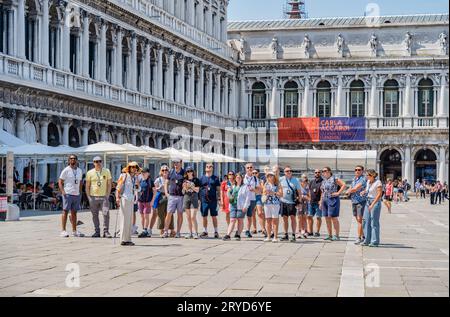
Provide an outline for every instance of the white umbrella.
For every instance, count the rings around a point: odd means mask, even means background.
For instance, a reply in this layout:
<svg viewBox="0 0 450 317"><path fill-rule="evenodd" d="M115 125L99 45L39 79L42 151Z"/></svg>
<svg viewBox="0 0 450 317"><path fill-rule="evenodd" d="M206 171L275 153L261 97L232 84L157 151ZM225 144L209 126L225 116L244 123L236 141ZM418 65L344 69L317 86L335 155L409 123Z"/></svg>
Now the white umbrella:
<svg viewBox="0 0 450 317"><path fill-rule="evenodd" d="M168 154L170 159L181 159L184 161L188 161L188 162L192 161L192 156L189 151L187 154L185 151L181 151L174 148L167 148L163 150L162 151Z"/></svg>
<svg viewBox="0 0 450 317"><path fill-rule="evenodd" d="M7 146L3 146L0 150L0 154L5 154L9 151L13 152L15 156L53 156L51 157L57 156L61 156L73 154L78 152L77 149L66 146L52 147L38 143L33 143L31 144L26 144L14 147Z"/></svg>
<svg viewBox="0 0 450 317"><path fill-rule="evenodd" d="M169 158L169 154L168 153L163 151L164 150L159 150L145 145L143 146L140 147L140 148L145 151L150 158Z"/></svg>

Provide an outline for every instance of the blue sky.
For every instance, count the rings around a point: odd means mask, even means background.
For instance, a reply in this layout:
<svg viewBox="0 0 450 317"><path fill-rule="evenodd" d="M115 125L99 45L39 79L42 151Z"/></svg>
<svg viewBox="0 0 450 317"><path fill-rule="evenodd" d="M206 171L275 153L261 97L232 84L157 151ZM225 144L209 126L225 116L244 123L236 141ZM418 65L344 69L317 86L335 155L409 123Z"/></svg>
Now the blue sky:
<svg viewBox="0 0 450 317"><path fill-rule="evenodd" d="M306 0L306 8L310 17L359 16L363 16L365 11L366 6L370 3L376 3L380 9L380 15L393 15L414 14L437 13L448 13L449 9L449 5L448 0ZM283 7L288 0L230 0L229 11L229 20L277 19L283 18Z"/></svg>

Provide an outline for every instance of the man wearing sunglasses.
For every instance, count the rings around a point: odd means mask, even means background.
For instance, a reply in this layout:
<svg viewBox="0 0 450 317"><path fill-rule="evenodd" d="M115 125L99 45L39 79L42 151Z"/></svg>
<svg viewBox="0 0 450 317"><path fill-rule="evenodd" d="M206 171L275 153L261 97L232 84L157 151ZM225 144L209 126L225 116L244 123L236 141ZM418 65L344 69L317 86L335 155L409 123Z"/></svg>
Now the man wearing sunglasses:
<svg viewBox="0 0 450 317"><path fill-rule="evenodd" d="M99 214L102 210L104 223L103 232L103 238L112 238L109 232L109 224L110 220L109 209L109 197L111 192L112 182L112 177L109 169L102 167L102 158L98 156L93 159L94 167L86 175L86 194L88 198L91 212L92 214L95 231L91 238L101 238L100 230Z"/></svg>
<svg viewBox="0 0 450 317"><path fill-rule="evenodd" d="M213 174L214 169L214 165L211 163L207 163L206 166L205 175L200 178L200 188L201 210L201 214L203 218L203 232L200 237L203 238L208 238L208 219L207 221L208 213L212 218L215 233L214 234L215 240L220 238L218 231L218 222L217 218L218 214L218 202L221 201L221 191L220 187L221 185L220 180L217 176Z"/></svg>
<svg viewBox="0 0 450 317"><path fill-rule="evenodd" d="M363 220L364 212L366 204L366 196L361 194L366 188L367 184L366 179L364 176L364 167L359 165L355 167L355 176L352 182L351 187L347 190L346 194L351 198L352 205L353 215L356 219L358 224L358 237L355 242L356 245L360 244L364 241L363 224Z"/></svg>
<svg viewBox="0 0 450 317"><path fill-rule="evenodd" d="M62 229L60 236L63 237L69 237L66 227L68 214L70 212L70 219L72 226L72 237L84 237L84 235L77 230L77 213L80 209L81 198L82 174L82 170L78 166L77 155L71 155L69 158L69 165L61 172L58 183L63 199Z"/></svg>
<svg viewBox="0 0 450 317"><path fill-rule="evenodd" d="M243 183L247 188L247 192L249 196L250 202L250 206L247 211L247 229L245 233L247 238L252 238L251 229L252 221L253 217L253 213L257 205L256 194L258 186L259 186L257 176L253 175L254 169L252 162L245 165L246 173L244 178Z"/></svg>
<svg viewBox="0 0 450 317"><path fill-rule="evenodd" d="M296 242L295 232L296 234L296 217L297 213L296 206L298 202L302 195L301 192L301 187L299 182L297 178L293 177L293 172L291 167L287 166L284 170L284 175L280 180L280 184L283 188L283 196L281 199L281 214L283 218L284 226L285 231L284 236L280 241L289 241L289 236L288 232L289 228L289 218L291 221L292 235L291 242Z"/></svg>

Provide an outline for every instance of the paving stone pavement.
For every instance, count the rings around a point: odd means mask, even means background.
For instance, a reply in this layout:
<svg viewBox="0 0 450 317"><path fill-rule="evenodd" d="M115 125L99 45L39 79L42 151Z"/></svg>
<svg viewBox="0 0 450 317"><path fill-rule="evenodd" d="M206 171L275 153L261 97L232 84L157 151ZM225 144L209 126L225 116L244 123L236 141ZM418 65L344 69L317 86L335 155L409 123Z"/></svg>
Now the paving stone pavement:
<svg viewBox="0 0 450 317"><path fill-rule="evenodd" d="M22 218L20 222L0 222L0 296L123 296L127 297L150 296L252 297L269 296L279 297L308 296L314 297L359 296L449 296L449 219L448 202L441 206L430 207L428 200L413 201L394 206L392 215L383 210L382 219L382 246L378 248L361 248L353 245L356 225L352 219L349 202L345 200L341 213L341 242L325 242L321 239L313 238L292 243L264 243L262 237L228 242L211 239L202 240L168 239L153 238L144 240L135 238L136 247L124 248L106 239L76 238L59 238L60 216L48 215ZM66 287L66 281L71 271L67 265L72 263L78 264L80 276L80 287ZM93 233L90 213L80 213L79 219L85 223L79 229L88 236ZM222 235L225 230L225 222L222 216L220 220ZM112 214L111 225L115 223L116 211Z"/></svg>

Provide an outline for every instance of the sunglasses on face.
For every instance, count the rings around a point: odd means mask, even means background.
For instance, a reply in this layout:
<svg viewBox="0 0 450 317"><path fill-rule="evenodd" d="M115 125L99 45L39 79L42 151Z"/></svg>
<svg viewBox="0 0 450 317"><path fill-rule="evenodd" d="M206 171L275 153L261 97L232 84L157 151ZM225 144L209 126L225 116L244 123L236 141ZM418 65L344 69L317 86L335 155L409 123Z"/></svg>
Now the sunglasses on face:
<svg viewBox="0 0 450 317"><path fill-rule="evenodd" d="M292 173L292 170L288 170L286 171L284 172L286 173Z"/></svg>
<svg viewBox="0 0 450 317"><path fill-rule="evenodd" d="M359 172L363 170L361 169L355 169L355 172Z"/></svg>
<svg viewBox="0 0 450 317"><path fill-rule="evenodd" d="M316 174L321 174L321 172L313 172Z"/></svg>
<svg viewBox="0 0 450 317"><path fill-rule="evenodd" d="M170 170L165 169L167 170L162 170L162 172L168 172Z"/></svg>
<svg viewBox="0 0 450 317"><path fill-rule="evenodd" d="M253 167L246 167L247 170L253 169Z"/></svg>
<svg viewBox="0 0 450 317"><path fill-rule="evenodd" d="M194 171L187 171L187 173L194 173Z"/></svg>
<svg viewBox="0 0 450 317"><path fill-rule="evenodd" d="M69 160L77 160L77 158L69 158Z"/></svg>
<svg viewBox="0 0 450 317"><path fill-rule="evenodd" d="M329 173L329 171L327 170L323 170L322 173Z"/></svg>
<svg viewBox="0 0 450 317"><path fill-rule="evenodd" d="M102 163L102 161L94 161L94 163Z"/></svg>

